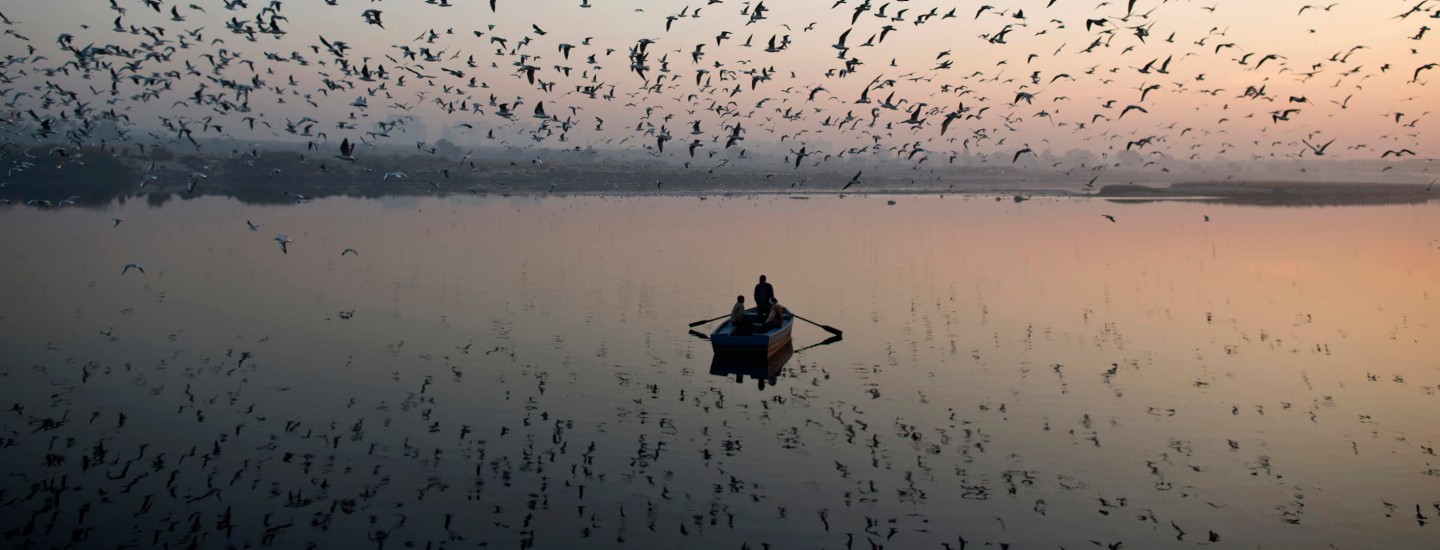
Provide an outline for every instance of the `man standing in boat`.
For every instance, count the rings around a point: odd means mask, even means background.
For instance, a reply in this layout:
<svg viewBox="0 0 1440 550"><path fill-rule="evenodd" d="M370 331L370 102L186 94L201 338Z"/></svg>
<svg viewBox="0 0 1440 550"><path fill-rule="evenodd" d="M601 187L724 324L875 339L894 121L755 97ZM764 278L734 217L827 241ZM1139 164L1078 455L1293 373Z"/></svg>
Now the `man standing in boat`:
<svg viewBox="0 0 1440 550"><path fill-rule="evenodd" d="M754 293L754 297L758 314L763 318L767 316L771 304L775 298L773 287L767 282L765 275L759 275L759 283L755 286Z"/></svg>

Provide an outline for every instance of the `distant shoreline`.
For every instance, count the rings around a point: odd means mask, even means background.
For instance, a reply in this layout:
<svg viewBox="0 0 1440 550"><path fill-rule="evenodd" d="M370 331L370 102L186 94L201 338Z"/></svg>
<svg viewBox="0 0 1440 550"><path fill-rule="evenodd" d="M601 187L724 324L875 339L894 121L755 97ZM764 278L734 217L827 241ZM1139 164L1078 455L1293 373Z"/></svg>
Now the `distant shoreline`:
<svg viewBox="0 0 1440 550"><path fill-rule="evenodd" d="M1431 186L1414 184L1342 182L1296 182L1208 181L1204 182L1179 182L1166 187L1154 187L1138 185L1112 185L1103 187L1095 196L1108 199L1123 200L1197 200L1201 201L1254 204L1317 204L1377 204L1422 203L1439 197Z"/></svg>
<svg viewBox="0 0 1440 550"><path fill-rule="evenodd" d="M608 196L725 196L770 195L808 197L867 195L946 195L987 196L1019 202L1040 197L1094 198L1126 202L1188 200L1219 203L1286 206L1403 204L1428 202L1440 195L1427 184L1345 182L1243 181L1187 181L1094 185L1096 180L1141 179L1145 174L1111 172L1098 178L1021 171L1002 166L932 173L925 180L910 171L880 167L859 169L858 183L848 184L855 172L734 169L721 172L637 163L559 163L489 160L460 163L408 158L377 158L358 164L324 157L307 159L286 155L241 155L230 157L175 157L155 162L152 178L141 180L151 160L89 151L82 162L40 165L16 175L0 191L0 204L104 206L116 201L142 200L156 205L193 196L216 195L233 197L248 204L280 204L337 196L354 197L484 195L520 196L567 195Z"/></svg>

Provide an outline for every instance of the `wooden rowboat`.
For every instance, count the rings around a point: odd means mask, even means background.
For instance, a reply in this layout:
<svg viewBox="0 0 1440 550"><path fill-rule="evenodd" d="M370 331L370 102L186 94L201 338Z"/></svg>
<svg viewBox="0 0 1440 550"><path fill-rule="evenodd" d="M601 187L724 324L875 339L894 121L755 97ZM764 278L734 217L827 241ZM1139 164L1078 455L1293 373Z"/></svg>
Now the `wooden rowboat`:
<svg viewBox="0 0 1440 550"><path fill-rule="evenodd" d="M783 317L783 322L778 326L765 331L758 331L749 335L735 335L732 323L728 319L712 332L710 338L714 352L733 354L737 353L762 355L768 357L774 355L791 343L791 333L794 322L793 316L787 313ZM746 312L746 320L754 320L759 318L752 312Z"/></svg>

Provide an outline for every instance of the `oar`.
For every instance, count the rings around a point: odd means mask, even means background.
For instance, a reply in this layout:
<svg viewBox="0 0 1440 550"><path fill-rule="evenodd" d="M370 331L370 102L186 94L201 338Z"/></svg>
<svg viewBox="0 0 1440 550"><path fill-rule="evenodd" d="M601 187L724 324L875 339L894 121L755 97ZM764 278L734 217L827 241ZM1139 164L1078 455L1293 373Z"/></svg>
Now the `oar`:
<svg viewBox="0 0 1440 550"><path fill-rule="evenodd" d="M728 314L712 319L704 320L693 322L688 325L690 327L694 327L729 317L729 314Z"/></svg>
<svg viewBox="0 0 1440 550"><path fill-rule="evenodd" d="M709 336L702 333L696 331L692 329L689 332L689 334L703 340L710 340Z"/></svg>
<svg viewBox="0 0 1440 550"><path fill-rule="evenodd" d="M829 326L820 324L800 316L792 311L790 314L794 317L816 326L836 336L843 336L843 331Z"/></svg>
<svg viewBox="0 0 1440 550"><path fill-rule="evenodd" d="M694 327L729 317L731 315L727 314L713 319L704 320L693 322L688 325L690 327ZM756 308L750 308L745 310L747 313L756 311Z"/></svg>
<svg viewBox="0 0 1440 550"><path fill-rule="evenodd" d="M836 343L843 340L843 336L832 336L824 341L797 349L794 350L794 353L799 353L811 349Z"/></svg>

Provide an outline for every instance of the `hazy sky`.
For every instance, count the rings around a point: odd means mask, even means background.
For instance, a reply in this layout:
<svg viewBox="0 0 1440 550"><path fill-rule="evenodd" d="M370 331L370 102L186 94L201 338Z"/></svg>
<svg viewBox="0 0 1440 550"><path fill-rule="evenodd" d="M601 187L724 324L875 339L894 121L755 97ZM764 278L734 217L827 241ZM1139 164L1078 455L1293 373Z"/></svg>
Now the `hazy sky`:
<svg viewBox="0 0 1440 550"><path fill-rule="evenodd" d="M423 118L433 141L444 127L493 132L495 145L560 148L597 144L654 147L661 126L672 135L663 155L688 159L686 144L701 139L698 161L723 148L728 125L744 125L745 147L785 139L787 148L821 149L808 163L850 148L871 148L851 155L903 155L917 143L933 163L963 151L990 153L1082 147L1110 155L1148 137L1136 150L1155 157L1244 159L1315 155L1301 140L1318 146L1335 139L1327 157L1377 159L1387 150L1409 149L1422 158L1437 156L1440 147L1425 134L1434 128L1437 71L1415 71L1440 59L1430 46L1440 1L1352 0L1303 9L1304 1L1136 1L1129 17L1125 3L1065 0L1003 1L978 14L979 2L873 1L852 26L859 0L764 1L763 20L752 17L760 3L735 0L633 1L499 1L493 14L486 2L454 0L450 7L418 0L249 2L228 10L223 0L161 1L159 13L140 0L115 0L123 15L106 1L49 0L5 4L0 50L13 58L6 68L8 117L33 109L42 116L74 115L75 102L46 85L52 83L92 109L126 112L138 128L161 128L160 115L177 121L209 118L223 130L194 128L197 137L225 133L246 139L289 138L283 121L311 117L330 139L385 140L365 133L395 114ZM264 85L249 94L249 114L218 108L216 99L238 103L219 79L250 85L257 76ZM79 69L76 55L56 42L65 33L71 49L119 47ZM257 29L278 12L282 35L233 33L227 21ZM631 70L630 50L649 39L645 78ZM348 75L319 38L347 44ZM498 116L496 103L522 102L513 121ZM402 47L435 52L437 60L405 59ZM385 79L360 80L361 65L386 71ZM543 101L556 122L532 117L534 104ZM594 99L575 92L581 85L599 85L598 96ZM854 103L878 77L870 105ZM376 9L385 28L365 22L363 12ZM783 51L766 52L770 39L791 41ZM529 85L519 66L535 66L536 85ZM844 59L833 45L848 28ZM111 68L124 80L110 96ZM905 124L918 102L922 124ZM941 136L946 113L960 115ZM893 92L898 109L878 105ZM146 51L165 52L170 59L145 58ZM257 117L257 131L249 132L245 116ZM772 75L751 89L755 73ZM575 46L566 60L560 44ZM211 60L233 59L217 70ZM690 56L702 44L699 64ZM690 135L696 119L703 133Z"/></svg>

